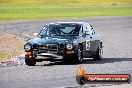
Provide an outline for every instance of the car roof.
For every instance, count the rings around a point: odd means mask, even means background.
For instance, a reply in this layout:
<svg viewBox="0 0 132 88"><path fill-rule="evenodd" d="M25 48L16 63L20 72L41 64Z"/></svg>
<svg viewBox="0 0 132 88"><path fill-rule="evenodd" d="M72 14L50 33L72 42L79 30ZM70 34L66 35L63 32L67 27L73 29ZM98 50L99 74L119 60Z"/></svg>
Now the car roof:
<svg viewBox="0 0 132 88"><path fill-rule="evenodd" d="M77 24L81 25L87 23L85 22L54 22L52 23L48 23L51 24Z"/></svg>

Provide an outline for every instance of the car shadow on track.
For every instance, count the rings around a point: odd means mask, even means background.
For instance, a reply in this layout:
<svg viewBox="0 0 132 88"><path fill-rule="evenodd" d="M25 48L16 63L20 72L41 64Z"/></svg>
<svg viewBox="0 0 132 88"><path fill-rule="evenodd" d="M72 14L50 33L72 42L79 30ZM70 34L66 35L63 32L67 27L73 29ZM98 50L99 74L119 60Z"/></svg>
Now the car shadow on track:
<svg viewBox="0 0 132 88"><path fill-rule="evenodd" d="M80 64L99 64L112 63L119 62L128 61L132 61L132 58L104 58L101 60L94 61L93 59L84 59L84 61ZM48 66L61 65L80 65L78 64L69 63L67 62L68 63L62 62L51 62L51 63L40 65L35 65L38 66Z"/></svg>
<svg viewBox="0 0 132 88"><path fill-rule="evenodd" d="M99 64L112 63L119 62L128 61L132 61L132 58L104 58L101 60L97 60L97 61L85 59L82 64Z"/></svg>

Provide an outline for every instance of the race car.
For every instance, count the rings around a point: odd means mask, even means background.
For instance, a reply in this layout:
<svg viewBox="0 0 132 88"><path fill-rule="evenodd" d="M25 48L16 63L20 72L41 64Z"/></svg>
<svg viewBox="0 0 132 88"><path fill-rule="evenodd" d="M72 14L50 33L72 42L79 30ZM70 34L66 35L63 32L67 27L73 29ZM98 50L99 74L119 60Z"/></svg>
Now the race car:
<svg viewBox="0 0 132 88"><path fill-rule="evenodd" d="M35 62L48 61L54 62L57 61L62 61L70 63L81 63L83 60L83 58L92 58L95 60L101 60L102 58L102 53L103 45L101 36L95 32L93 28L89 23L83 22L56 22L52 23L49 23L44 25L42 29L39 33L34 33L39 37L31 39L24 45L25 53L25 61L26 65L31 66L33 66L37 63Z"/></svg>

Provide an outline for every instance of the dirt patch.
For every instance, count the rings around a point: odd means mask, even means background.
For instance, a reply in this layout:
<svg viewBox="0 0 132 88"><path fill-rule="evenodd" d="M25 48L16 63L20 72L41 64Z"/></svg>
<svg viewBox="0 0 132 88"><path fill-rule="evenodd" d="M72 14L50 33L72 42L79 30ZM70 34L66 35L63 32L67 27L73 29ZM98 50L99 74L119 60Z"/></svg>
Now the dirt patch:
<svg viewBox="0 0 132 88"><path fill-rule="evenodd" d="M8 33L3 31L0 31L0 60L10 59L16 56L17 55L22 54L24 50L23 47L24 43L25 43L24 39L18 36L11 34Z"/></svg>

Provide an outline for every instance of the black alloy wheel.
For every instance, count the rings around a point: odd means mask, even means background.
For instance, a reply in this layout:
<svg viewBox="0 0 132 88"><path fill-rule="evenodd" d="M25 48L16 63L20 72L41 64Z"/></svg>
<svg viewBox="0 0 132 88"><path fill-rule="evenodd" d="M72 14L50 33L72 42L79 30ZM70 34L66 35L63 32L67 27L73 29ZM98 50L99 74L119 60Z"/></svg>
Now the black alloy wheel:
<svg viewBox="0 0 132 88"><path fill-rule="evenodd" d="M93 59L96 60L101 60L102 58L103 51L102 48L98 47L98 48L95 55L94 55Z"/></svg>

